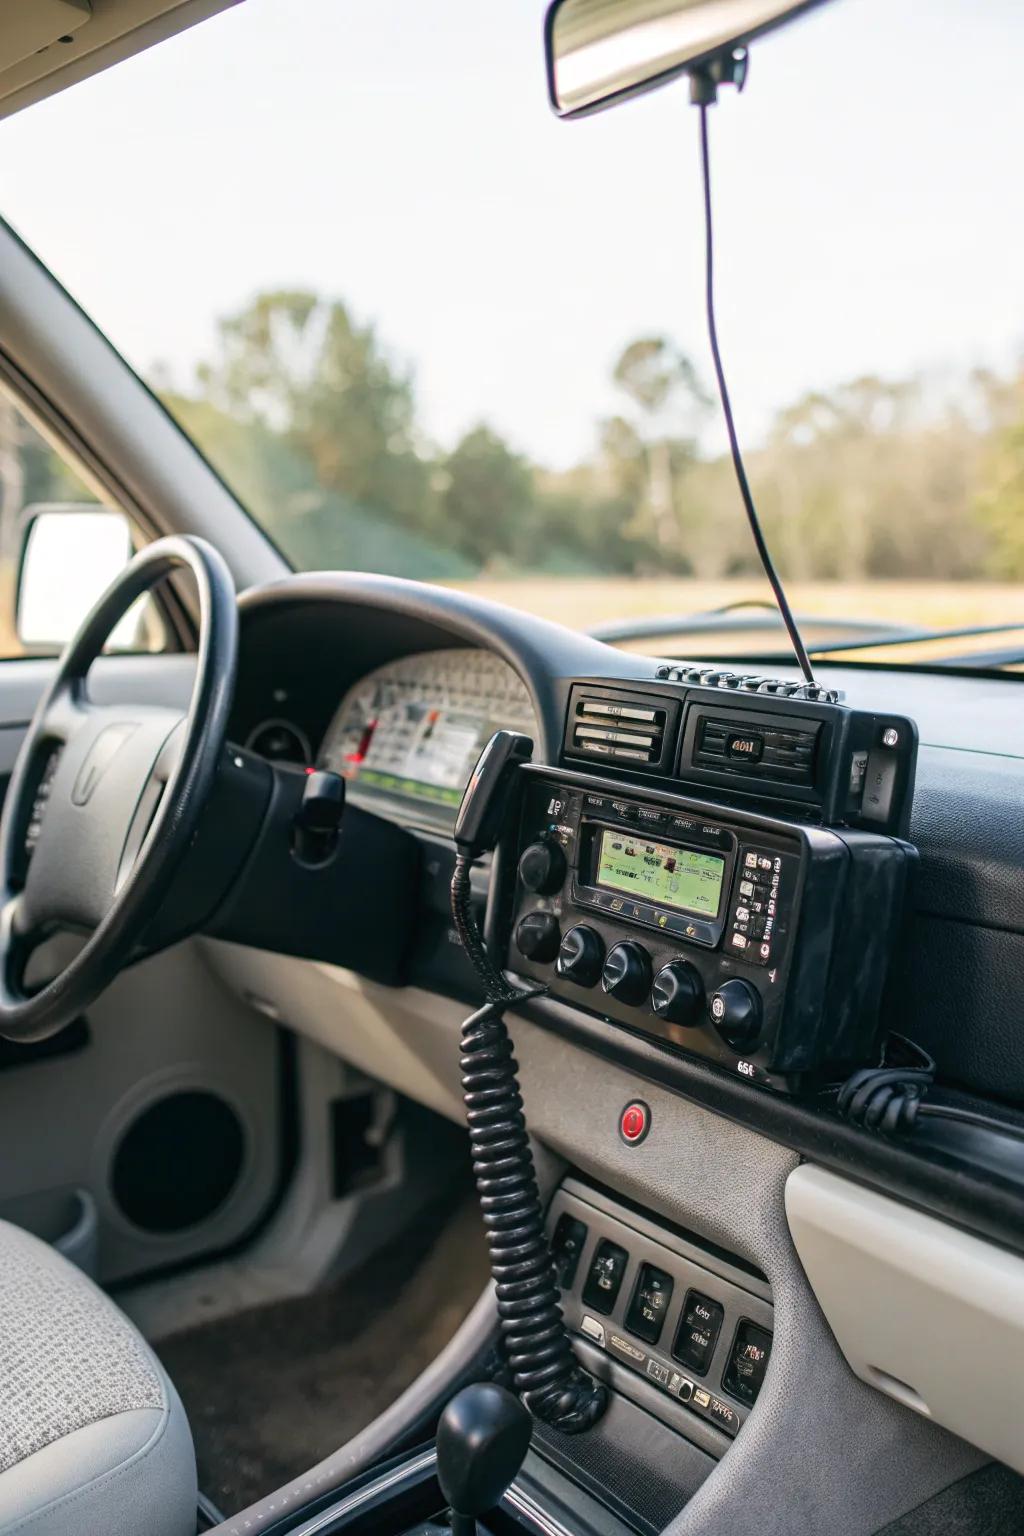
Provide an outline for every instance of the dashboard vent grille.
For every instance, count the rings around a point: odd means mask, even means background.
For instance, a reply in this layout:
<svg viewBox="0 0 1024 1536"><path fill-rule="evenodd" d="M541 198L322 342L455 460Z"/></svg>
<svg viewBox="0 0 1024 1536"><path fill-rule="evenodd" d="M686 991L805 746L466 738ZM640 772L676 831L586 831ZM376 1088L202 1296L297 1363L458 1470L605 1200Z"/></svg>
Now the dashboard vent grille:
<svg viewBox="0 0 1024 1536"><path fill-rule="evenodd" d="M568 755L602 761L639 771L665 771L673 756L678 704L661 696L628 693L576 685L571 694L565 751Z"/></svg>
<svg viewBox="0 0 1024 1536"><path fill-rule="evenodd" d="M765 777L808 785L813 785L815 750L820 727L816 724L804 729L794 722L788 721L776 728L755 724L751 726L738 717L723 719L708 715L701 718L693 761L698 764L727 771L753 771Z"/></svg>

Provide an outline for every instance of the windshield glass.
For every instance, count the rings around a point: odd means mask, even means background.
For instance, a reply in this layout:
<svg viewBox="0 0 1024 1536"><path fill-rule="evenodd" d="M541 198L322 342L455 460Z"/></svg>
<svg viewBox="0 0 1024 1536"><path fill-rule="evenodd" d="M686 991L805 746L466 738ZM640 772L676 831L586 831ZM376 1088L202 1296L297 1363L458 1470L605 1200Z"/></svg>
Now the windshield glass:
<svg viewBox="0 0 1024 1536"><path fill-rule="evenodd" d="M698 126L684 83L583 122L558 123L545 102L541 0L252 0L0 125L4 213L152 386L295 566L369 569L464 586L666 657L786 654L761 577L726 452L704 329ZM1024 205L1002 180L1024 146L1024 10L1016 0L940 0L922 27L920 0L843 0L756 44L745 93L726 92L711 113L720 331L741 439L768 540L816 647L909 631L915 643L849 653L889 665L947 658L981 666L1024 654L1024 628L921 644L919 629L1024 624L1024 322L1020 276Z"/></svg>

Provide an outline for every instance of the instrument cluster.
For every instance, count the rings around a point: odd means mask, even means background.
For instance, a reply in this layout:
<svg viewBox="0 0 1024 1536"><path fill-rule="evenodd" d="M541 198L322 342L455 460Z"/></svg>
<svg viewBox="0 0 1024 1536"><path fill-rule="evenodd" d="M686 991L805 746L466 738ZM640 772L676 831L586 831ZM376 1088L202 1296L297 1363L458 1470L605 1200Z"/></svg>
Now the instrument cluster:
<svg viewBox="0 0 1024 1536"><path fill-rule="evenodd" d="M379 806L388 801L407 819L448 829L453 824L466 784L482 748L497 728L517 730L536 738L536 716L526 687L512 667L491 652L464 648L451 648L409 655L383 665L365 676L347 692L326 731L318 763L345 776L352 798Z"/></svg>

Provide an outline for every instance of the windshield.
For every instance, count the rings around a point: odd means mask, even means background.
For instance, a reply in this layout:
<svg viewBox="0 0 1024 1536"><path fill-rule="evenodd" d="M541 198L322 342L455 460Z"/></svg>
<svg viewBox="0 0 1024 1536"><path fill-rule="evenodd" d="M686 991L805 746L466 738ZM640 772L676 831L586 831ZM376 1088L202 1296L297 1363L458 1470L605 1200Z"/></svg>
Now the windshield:
<svg viewBox="0 0 1024 1536"><path fill-rule="evenodd" d="M704 332L698 127L684 84L583 122L558 123L545 104L541 0L253 0L0 125L4 213L152 386L296 568L363 568L463 586L661 656L786 655L758 567L728 458ZM1024 94L1018 89L1024 14L1017 0L941 0L922 27L920 0L844 0L755 45L745 93L725 93L711 115L720 331L741 439L765 532L816 650L858 641L862 660L996 665L1024 653L1024 628L922 642L921 630L1024 625L1024 322L1020 276L1024 205L1006 178L1024 146Z"/></svg>

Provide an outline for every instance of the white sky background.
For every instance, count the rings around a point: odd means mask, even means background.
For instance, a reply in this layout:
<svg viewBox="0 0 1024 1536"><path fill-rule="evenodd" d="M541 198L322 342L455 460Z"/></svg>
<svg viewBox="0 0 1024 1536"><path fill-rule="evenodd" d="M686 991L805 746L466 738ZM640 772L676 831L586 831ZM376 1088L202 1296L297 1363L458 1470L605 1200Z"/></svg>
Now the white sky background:
<svg viewBox="0 0 1024 1536"><path fill-rule="evenodd" d="M704 330L696 115L682 85L568 125L550 116L544 91L540 0L248 0L239 7L0 126L0 209L143 373L163 362L181 384L211 346L215 321L263 287L306 286L343 297L415 371L420 423L443 445L483 418L540 461L565 466L591 449L596 418L616 408L607 377L621 346L643 333L672 333L711 377ZM867 372L900 375L923 366L1009 365L1024 341L1024 7L1019 0L840 0L754 48L747 92L724 92L711 122L717 222L720 328L741 431L749 442L800 392Z"/></svg>

